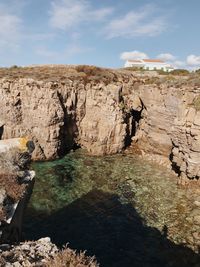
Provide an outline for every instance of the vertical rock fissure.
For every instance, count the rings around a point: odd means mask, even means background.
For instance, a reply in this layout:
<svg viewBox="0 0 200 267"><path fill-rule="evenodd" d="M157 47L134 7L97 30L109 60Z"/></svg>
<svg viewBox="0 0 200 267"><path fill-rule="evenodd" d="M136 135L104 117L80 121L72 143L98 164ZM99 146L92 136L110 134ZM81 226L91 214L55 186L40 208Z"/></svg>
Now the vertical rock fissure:
<svg viewBox="0 0 200 267"><path fill-rule="evenodd" d="M0 126L0 141L2 138L4 129L4 125Z"/></svg>
<svg viewBox="0 0 200 267"><path fill-rule="evenodd" d="M132 136L133 138L136 134L139 124L140 120L142 117L143 106L142 105L142 109L138 111L139 110L131 109L129 113L127 113L125 120L126 126L127 124L126 131L125 144L125 148L129 147L131 145L132 141Z"/></svg>
<svg viewBox="0 0 200 267"><path fill-rule="evenodd" d="M133 123L132 126L131 137L135 136L141 117L142 118L141 114L142 114L143 107L140 111L132 109L131 112L132 119Z"/></svg>
<svg viewBox="0 0 200 267"><path fill-rule="evenodd" d="M180 166L176 165L178 164L173 160L174 155L173 154L173 148L175 147L173 143L173 147L171 152L169 156L169 159L171 163L171 167L174 172L175 172L179 177L181 173Z"/></svg>
<svg viewBox="0 0 200 267"><path fill-rule="evenodd" d="M61 106L64 114L63 123L63 125L60 130L60 140L61 144L60 147L59 156L63 156L64 155L71 149L76 149L80 147L75 141L75 135L77 130L77 126L74 117L73 119L73 114L68 114L67 109L65 106L62 94L59 92L57 92L60 103Z"/></svg>

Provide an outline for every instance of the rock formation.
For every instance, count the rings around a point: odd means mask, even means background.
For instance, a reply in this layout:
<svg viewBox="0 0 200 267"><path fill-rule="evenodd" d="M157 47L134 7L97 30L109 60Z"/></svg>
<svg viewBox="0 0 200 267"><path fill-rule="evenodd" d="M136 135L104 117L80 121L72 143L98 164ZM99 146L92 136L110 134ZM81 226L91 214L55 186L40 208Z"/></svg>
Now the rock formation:
<svg viewBox="0 0 200 267"><path fill-rule="evenodd" d="M21 243L17 245L6 245L0 246L0 265L5 267L10 266L26 267L35 266L45 266L45 264L48 258L52 256L57 252L58 252L58 248L53 244L51 243L50 238L42 238L36 241L32 241Z"/></svg>
<svg viewBox="0 0 200 267"><path fill-rule="evenodd" d="M142 152L159 163L169 165L175 170L180 177L180 182L183 183L187 182L187 178L194 179L200 177L200 160L199 156L200 148L200 124L199 117L200 113L195 106L195 102L198 97L198 88L190 85L185 85L178 87L171 85L164 84L160 85L155 84L150 86L146 85L140 86L135 94L141 99L143 106L142 117L140 121L138 129L135 136L133 137L133 141L137 143Z"/></svg>
<svg viewBox="0 0 200 267"><path fill-rule="evenodd" d="M72 148L75 143L84 147L93 154L106 154L115 153L121 151L124 146L124 141L126 134L126 128L125 117L121 106L122 102L121 96L122 84L126 84L133 83L138 78L133 78L129 80L128 76L126 78L121 77L121 83L118 77L118 81L112 83L108 82L107 86L104 81L86 81L73 76L73 80L69 78L64 81L55 81L49 82L30 79L4 79L0 81L0 99L3 107L1 111L0 119L6 122L3 134L4 139L25 135L33 138L36 148L32 158L39 159L52 159Z"/></svg>
<svg viewBox="0 0 200 267"><path fill-rule="evenodd" d="M0 143L0 167L1 165L0 174L0 243L11 243L20 241L21 238L23 214L28 201L31 194L34 182L34 171L29 171L27 168L28 162L29 164L31 154L34 148L33 143L24 138L15 138L17 139L1 140Z"/></svg>
<svg viewBox="0 0 200 267"><path fill-rule="evenodd" d="M25 209L27 205L33 189L35 172L33 171L29 171L28 168L30 162L31 154L34 150L34 146L32 142L25 138L15 138L0 141L0 211L0 266L5 267L29 267L39 266L43 267L71 265L72 266L95 267L99 266L94 257L90 257L81 252L79 253L66 247L65 249L59 251L56 245L54 245L48 237L40 239L36 241L21 242L22 227L22 223Z"/></svg>
<svg viewBox="0 0 200 267"><path fill-rule="evenodd" d="M10 72L0 71L0 98L2 106L0 116L1 130L3 139L21 136L28 136L34 141L36 148L33 154L33 159L53 159L64 154L69 150L77 146L85 147L91 154L98 155L118 153L132 142L133 147L139 148L142 154L163 164L170 165L178 174L183 183L187 178L198 179L200 175L199 161L200 143L200 124L198 107L199 80L190 76L176 77L144 74L123 70L109 70L86 66L68 67L64 66L56 67L48 67L22 68Z"/></svg>
<svg viewBox="0 0 200 267"><path fill-rule="evenodd" d="M3 267L53 267L62 266L99 267L99 265L96 261L94 257L86 256L84 252L77 253L76 251L71 249L67 247L59 251L56 245L51 242L50 238L46 237L47 238L42 238L36 241L30 241L21 243L17 245L0 245L0 266Z"/></svg>

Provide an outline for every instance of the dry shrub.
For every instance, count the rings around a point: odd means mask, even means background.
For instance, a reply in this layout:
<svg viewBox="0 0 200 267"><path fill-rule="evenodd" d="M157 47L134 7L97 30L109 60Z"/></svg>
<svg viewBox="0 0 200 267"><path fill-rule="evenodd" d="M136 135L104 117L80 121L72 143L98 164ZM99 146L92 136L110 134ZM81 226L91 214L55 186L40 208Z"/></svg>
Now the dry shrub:
<svg viewBox="0 0 200 267"><path fill-rule="evenodd" d="M100 82L105 82L106 84L113 81L117 81L117 75L112 70L98 67L94 66L85 65L71 66L63 65L51 66L46 65L42 66L30 67L4 68L0 68L0 78L9 78L13 79L26 78L32 78L36 80L40 80L48 82L53 81L64 81L68 79L75 81L82 81L86 83L91 81Z"/></svg>
<svg viewBox="0 0 200 267"><path fill-rule="evenodd" d="M107 82L112 80L117 77L111 70L101 68L94 66L81 65L77 66L69 66L65 65L51 66L46 65L42 66L30 67L0 68L0 78L7 78L13 80L21 78L31 78L35 80L39 80L49 82L54 81L64 81L69 79L73 81L82 81L87 83L91 80L95 80L99 81L103 79Z"/></svg>
<svg viewBox="0 0 200 267"><path fill-rule="evenodd" d="M48 66L43 65L45 66L28 67L0 68L0 78L7 78L12 80L22 78L31 78L36 80L49 81L55 81L60 80L60 77L64 77L67 78L72 77L77 74L77 72L74 67L64 66L57 66L51 67L47 65Z"/></svg>
<svg viewBox="0 0 200 267"><path fill-rule="evenodd" d="M156 70L156 72L160 75L168 75L172 72L168 72L161 69L162 70Z"/></svg>
<svg viewBox="0 0 200 267"><path fill-rule="evenodd" d="M101 68L94 66L82 65L80 65L76 67L76 71L85 75L83 80L87 83L93 81L97 83L104 82L102 83L108 84L112 82L116 82L118 79L116 74L112 71L108 69Z"/></svg>
<svg viewBox="0 0 200 267"><path fill-rule="evenodd" d="M175 69L169 72L162 70L157 70L157 73L161 75L167 75L182 76L186 76L190 74L190 72L188 70L184 69Z"/></svg>
<svg viewBox="0 0 200 267"><path fill-rule="evenodd" d="M86 65L85 65L80 65L76 67L77 72L83 72L87 75L90 76L94 75L92 76L96 75L100 70L101 72L101 69L99 67Z"/></svg>
<svg viewBox="0 0 200 267"><path fill-rule="evenodd" d="M24 184L20 184L19 177L15 174L9 173L11 174L6 174L0 173L0 187L5 189L6 193L8 196L10 198L15 202L19 200L22 197L25 190L26 185Z"/></svg>
<svg viewBox="0 0 200 267"><path fill-rule="evenodd" d="M21 184L20 181L21 178L18 175L20 169L25 166L26 163L29 159L26 153L21 153L16 149L11 149L6 152L0 154L0 167L1 165L0 174L0 189L4 189L6 194L5 201L6 202L8 201L12 203L15 203L22 198L25 191L27 185L25 184ZM0 206L0 220L4 219L6 214L5 207L6 203L1 203L4 204Z"/></svg>
<svg viewBox="0 0 200 267"><path fill-rule="evenodd" d="M5 200L6 202L9 201L9 203L15 203L22 198L25 191L25 189L27 185L25 184L20 184L19 178L16 174L10 173L0 173L0 188L2 188L5 190L6 196ZM5 219L6 215L6 212L4 204L0 206L0 221Z"/></svg>
<svg viewBox="0 0 200 267"><path fill-rule="evenodd" d="M132 71L144 71L146 70L142 67L126 67L125 70Z"/></svg>
<svg viewBox="0 0 200 267"><path fill-rule="evenodd" d="M98 267L99 265L96 261L94 257L92 257L86 256L84 252L77 253L77 252L66 247L62 250L55 254L54 254L53 258L48 260L45 265L45 267Z"/></svg>
<svg viewBox="0 0 200 267"><path fill-rule="evenodd" d="M176 69L170 72L170 74L174 75L179 75L177 76L181 75L179 76L185 76L190 74L190 72L188 70L184 69Z"/></svg>
<svg viewBox="0 0 200 267"><path fill-rule="evenodd" d="M31 78L37 81L53 82L57 82L59 81L63 82L71 80L72 81L79 81L85 84L92 82L96 83L103 82L104 84L108 84L113 82L117 82L119 77L119 70L113 70L94 66L82 65L75 66L71 65L40 65L38 66L20 67L14 66L10 68L0 68L0 78L6 78L10 81L21 78ZM195 85L197 82L198 86L200 82L199 77L199 72L190 73L186 70L179 69L171 72L170 73L162 71L158 71L157 70L158 74L162 74L166 76L171 75L179 77L188 77L192 79L189 80L189 84L194 84L193 80L195 79ZM134 68L124 68L120 70L124 70L127 74L129 69L137 74L139 72ZM140 70L138 71L142 73L147 73L147 77L149 72L150 71Z"/></svg>

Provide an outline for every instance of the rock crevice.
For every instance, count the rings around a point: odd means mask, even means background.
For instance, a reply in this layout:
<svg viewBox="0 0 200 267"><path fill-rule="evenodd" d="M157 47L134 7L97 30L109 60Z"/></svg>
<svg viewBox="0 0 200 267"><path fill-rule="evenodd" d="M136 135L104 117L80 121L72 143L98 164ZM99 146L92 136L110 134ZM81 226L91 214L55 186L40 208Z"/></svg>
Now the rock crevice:
<svg viewBox="0 0 200 267"><path fill-rule="evenodd" d="M12 138L20 136L28 136L34 141L36 148L33 154L33 159L54 159L66 153L71 149L78 146L85 148L93 155L100 155L116 153L121 151L132 143L137 146L143 155L160 163L175 168L183 181L186 177L193 179L198 179L200 175L200 155L200 112L196 109L194 104L199 95L200 89L197 85L193 85L187 77L181 80L188 82L178 84L175 78L172 82L168 82L167 78L161 83L157 82L158 77L144 76L127 71L114 71L81 67L77 70L65 70L73 73L73 77L51 81L28 78L11 79L5 78L0 80L0 98L2 107L0 117L0 121L6 123L1 134L3 139Z"/></svg>

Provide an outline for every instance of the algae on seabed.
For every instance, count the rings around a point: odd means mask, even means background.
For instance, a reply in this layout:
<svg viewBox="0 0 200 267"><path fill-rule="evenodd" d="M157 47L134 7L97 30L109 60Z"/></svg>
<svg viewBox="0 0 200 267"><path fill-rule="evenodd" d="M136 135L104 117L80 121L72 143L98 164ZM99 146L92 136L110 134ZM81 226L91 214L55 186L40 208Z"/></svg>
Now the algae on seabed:
<svg viewBox="0 0 200 267"><path fill-rule="evenodd" d="M198 249L193 236L194 232L198 233L199 226L195 226L192 220L185 220L190 217L191 211L195 209L191 200L196 195L195 191L178 188L176 184L176 178L171 172L156 165L145 161L134 155L121 154L101 157L89 156L85 151L80 149L67 155L62 159L50 162L33 163L33 167L36 172L36 181L34 191L30 202L25 225L26 238L34 239L44 236L50 236L53 241L60 245L68 243L73 249L87 250L90 255L95 255L102 266L128 267L139 266L195 266L199 259L193 250Z"/></svg>

